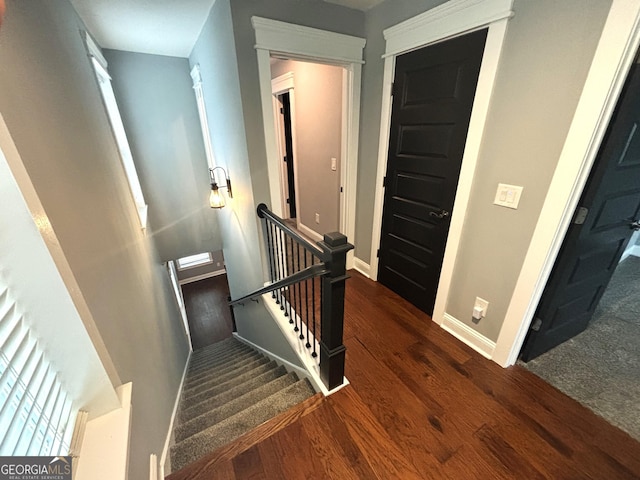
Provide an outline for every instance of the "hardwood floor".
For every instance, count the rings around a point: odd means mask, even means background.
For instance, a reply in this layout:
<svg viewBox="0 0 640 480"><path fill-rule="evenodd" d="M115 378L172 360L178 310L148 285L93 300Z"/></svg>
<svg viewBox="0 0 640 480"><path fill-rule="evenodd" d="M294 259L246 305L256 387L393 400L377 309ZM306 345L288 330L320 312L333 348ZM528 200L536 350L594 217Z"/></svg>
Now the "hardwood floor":
<svg viewBox="0 0 640 480"><path fill-rule="evenodd" d="M231 336L233 329L231 315L228 305L229 288L226 274L182 285L182 288L190 331L193 349L196 350Z"/></svg>
<svg viewBox="0 0 640 480"><path fill-rule="evenodd" d="M239 479L554 479L640 479L640 444L520 366L503 369L470 349L435 324L424 314L384 287L351 271L352 278L347 281L347 299L345 316L346 374L352 384L328 398L317 396L184 469L169 476L170 480Z"/></svg>

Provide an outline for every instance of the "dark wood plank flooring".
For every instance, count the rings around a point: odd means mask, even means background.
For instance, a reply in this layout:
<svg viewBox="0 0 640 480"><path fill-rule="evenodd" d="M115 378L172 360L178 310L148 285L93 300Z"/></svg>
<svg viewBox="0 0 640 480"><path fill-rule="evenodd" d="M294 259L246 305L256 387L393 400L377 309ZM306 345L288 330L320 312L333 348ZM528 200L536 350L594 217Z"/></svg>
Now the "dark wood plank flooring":
<svg viewBox="0 0 640 480"><path fill-rule="evenodd" d="M640 443L521 367L502 368L481 356L444 331L424 314L381 285L352 272L352 278L348 280L345 318L346 374L352 384L328 398L315 397L275 420L267 423L232 444L169 476L170 480L239 479L559 479L640 479Z"/></svg>
<svg viewBox="0 0 640 480"><path fill-rule="evenodd" d="M195 350L222 340L232 335L232 321L228 303L229 289L226 274L213 277L182 285L182 289L193 348Z"/></svg>

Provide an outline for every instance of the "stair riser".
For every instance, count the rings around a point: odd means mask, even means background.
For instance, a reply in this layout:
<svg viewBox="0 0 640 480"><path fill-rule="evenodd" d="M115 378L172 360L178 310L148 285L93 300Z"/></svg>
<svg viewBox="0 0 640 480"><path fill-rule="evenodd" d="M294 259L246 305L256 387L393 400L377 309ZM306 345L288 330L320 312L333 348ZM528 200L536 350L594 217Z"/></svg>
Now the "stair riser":
<svg viewBox="0 0 640 480"><path fill-rule="evenodd" d="M203 378L201 382L194 384L189 388L184 390L183 394L185 398L189 396L196 395L235 378L239 375L251 370L256 367L271 362L266 357L262 357L255 360L244 362L240 365L231 367L220 372L212 372L211 376L207 378Z"/></svg>
<svg viewBox="0 0 640 480"><path fill-rule="evenodd" d="M287 374L286 369L282 366L275 369L270 370L249 379L233 388L220 393L188 409L181 409L178 414L178 423L182 424L211 410L218 408L228 402L232 401L233 399L243 395L262 384L269 382Z"/></svg>
<svg viewBox="0 0 640 480"><path fill-rule="evenodd" d="M171 447L171 465L174 470L178 470L208 453L230 442L255 427L281 413L314 394L313 390L307 381L300 381L273 395L272 395L235 415Z"/></svg>
<svg viewBox="0 0 640 480"><path fill-rule="evenodd" d="M194 358L192 355L190 364L192 365L199 366L219 362L223 362L227 359L235 355L239 355L245 353L254 353L255 350L245 347L239 347L232 350L228 351L221 352L217 354L213 355L214 354Z"/></svg>
<svg viewBox="0 0 640 480"><path fill-rule="evenodd" d="M209 377L212 373L233 369L234 366L237 366L266 357L254 351L252 354L230 359L229 361L216 365L211 366L208 368L202 368L194 372L192 372L187 376L186 385L188 389L193 384L201 382L203 378Z"/></svg>
<svg viewBox="0 0 640 480"><path fill-rule="evenodd" d="M222 406L203 415L201 415L178 427L174 430L176 442L179 442L208 428L213 426L229 417L282 390L299 380L296 375L292 373L276 379L268 383L261 385L245 394Z"/></svg>
<svg viewBox="0 0 640 480"><path fill-rule="evenodd" d="M260 374L273 369L277 368L277 364L273 361L266 364L260 365L255 368L237 376L234 375L233 378L226 382L218 385L208 390L198 394L187 397L183 397L182 404L182 408L187 409L220 393L228 389L230 389L242 383L253 376Z"/></svg>

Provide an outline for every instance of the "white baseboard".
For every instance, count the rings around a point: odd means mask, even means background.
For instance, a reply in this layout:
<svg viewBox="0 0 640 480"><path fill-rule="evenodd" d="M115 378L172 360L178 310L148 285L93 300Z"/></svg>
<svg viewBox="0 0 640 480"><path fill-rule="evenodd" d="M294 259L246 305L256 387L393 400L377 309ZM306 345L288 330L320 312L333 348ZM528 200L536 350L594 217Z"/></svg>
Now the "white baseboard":
<svg viewBox="0 0 640 480"><path fill-rule="evenodd" d="M496 344L467 325L449 314L445 313L441 326L441 327L485 357L491 359L495 349Z"/></svg>
<svg viewBox="0 0 640 480"><path fill-rule="evenodd" d="M226 274L226 269L222 269L196 276L183 279L178 281L179 285L187 284L221 275Z"/></svg>
<svg viewBox="0 0 640 480"><path fill-rule="evenodd" d="M160 479L165 479L165 466L168 453L170 446L174 423L176 417L183 388L185 382L189 364L192 353L192 350L190 349L185 365L175 402L164 447L161 456L159 464L160 475Z"/></svg>
<svg viewBox="0 0 640 480"><path fill-rule="evenodd" d="M354 257L354 269L363 275L368 278L370 278L370 265L365 262L362 260L356 257L355 259Z"/></svg>
<svg viewBox="0 0 640 480"><path fill-rule="evenodd" d="M315 241L321 241L323 240L323 236L312 229L301 223L299 223L297 228L304 234L310 238Z"/></svg>
<svg viewBox="0 0 640 480"><path fill-rule="evenodd" d="M320 376L319 365L319 358L312 357L310 350L305 347L299 339L297 334L291 327L288 319L284 317L279 307L270 294L264 294L262 298L266 308L290 345L302 363L303 368L291 364L283 359L279 359L283 362L301 370L301 374L311 382L317 392L322 392L324 396L329 396L350 383L344 376L342 384L329 391L322 381ZM279 361L277 356L256 346L258 348L269 357ZM314 340L316 343L316 351L320 352L320 347L318 342Z"/></svg>

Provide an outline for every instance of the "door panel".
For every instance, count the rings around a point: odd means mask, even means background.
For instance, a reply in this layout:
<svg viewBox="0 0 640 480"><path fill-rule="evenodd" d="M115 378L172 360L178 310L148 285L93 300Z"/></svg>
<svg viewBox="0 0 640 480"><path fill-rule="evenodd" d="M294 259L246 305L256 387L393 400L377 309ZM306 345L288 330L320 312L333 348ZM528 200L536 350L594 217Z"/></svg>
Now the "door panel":
<svg viewBox="0 0 640 480"><path fill-rule="evenodd" d="M640 120L640 71L635 64L631 70L597 157L580 202L580 206L588 208L589 212L583 224L572 224L568 231L535 315L535 319L521 352L521 358L526 361L534 358L583 331L587 326L613 274L633 232L629 224L640 217L640 142L637 131Z"/></svg>
<svg viewBox="0 0 640 480"><path fill-rule="evenodd" d="M396 63L389 150L388 155L378 277L380 282L392 289L427 313L432 313L457 185L471 112L487 31L482 30L399 56Z"/></svg>

